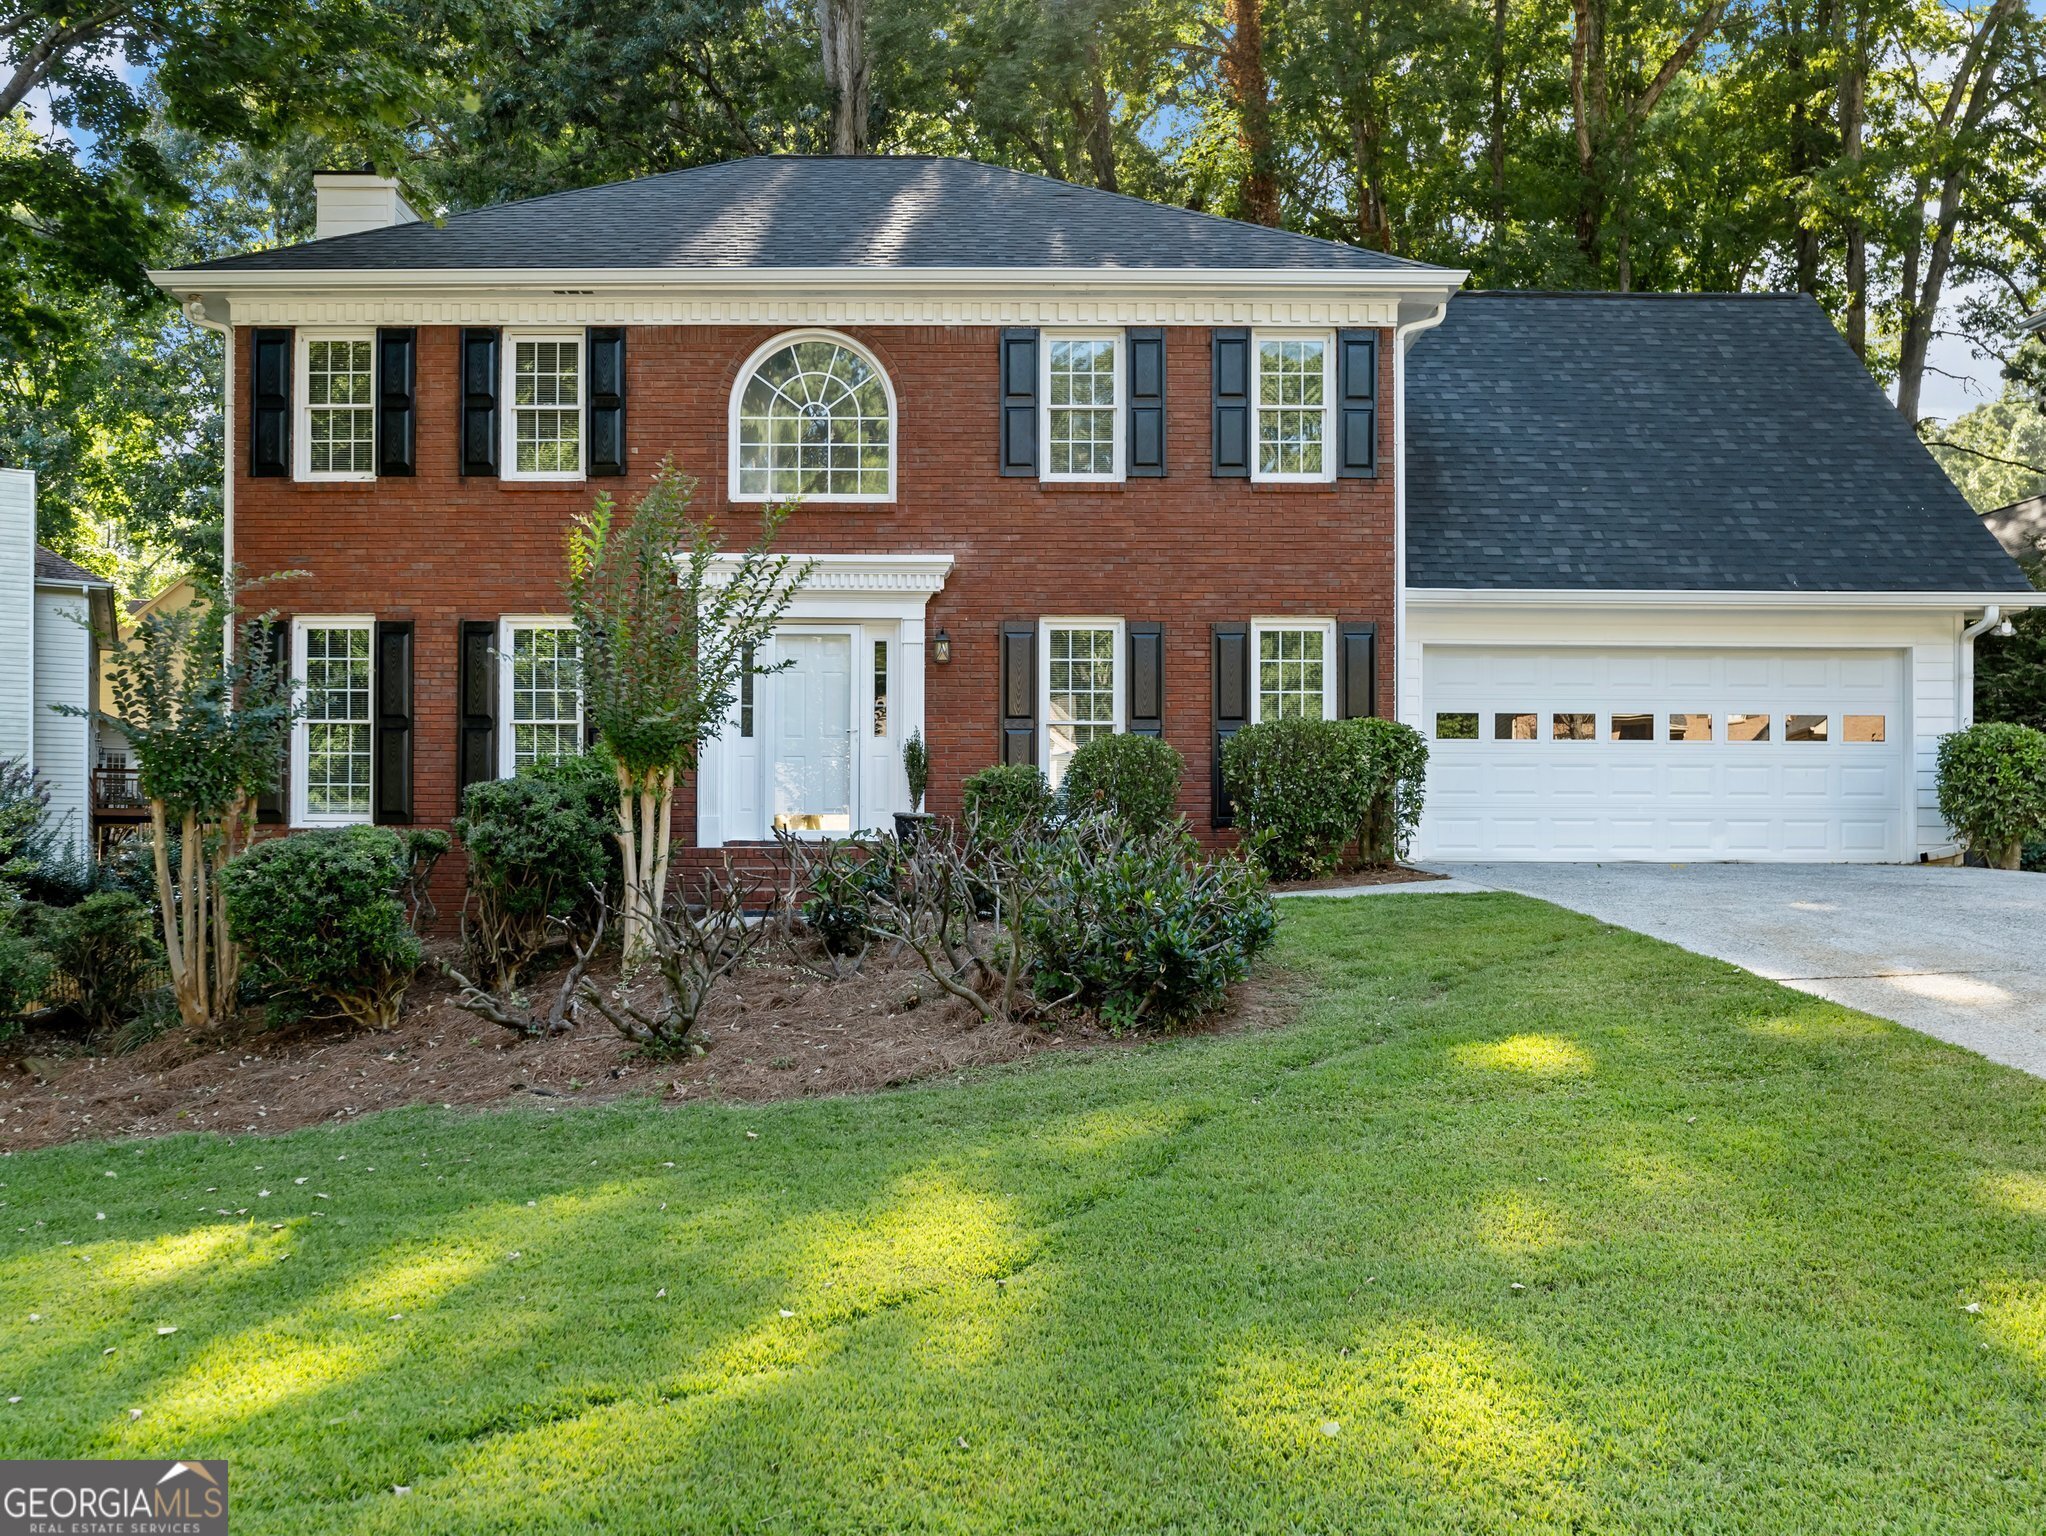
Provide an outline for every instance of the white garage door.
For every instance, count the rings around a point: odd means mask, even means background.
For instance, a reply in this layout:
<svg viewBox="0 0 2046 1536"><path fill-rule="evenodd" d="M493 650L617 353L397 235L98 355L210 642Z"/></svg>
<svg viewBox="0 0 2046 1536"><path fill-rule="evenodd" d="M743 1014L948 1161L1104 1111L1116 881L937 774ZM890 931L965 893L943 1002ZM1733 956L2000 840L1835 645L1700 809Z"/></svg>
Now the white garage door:
<svg viewBox="0 0 2046 1536"><path fill-rule="evenodd" d="M1424 650L1424 703L1432 748L1420 850L1435 858L1894 860L1905 858L1908 728L1903 651L1430 646Z"/></svg>

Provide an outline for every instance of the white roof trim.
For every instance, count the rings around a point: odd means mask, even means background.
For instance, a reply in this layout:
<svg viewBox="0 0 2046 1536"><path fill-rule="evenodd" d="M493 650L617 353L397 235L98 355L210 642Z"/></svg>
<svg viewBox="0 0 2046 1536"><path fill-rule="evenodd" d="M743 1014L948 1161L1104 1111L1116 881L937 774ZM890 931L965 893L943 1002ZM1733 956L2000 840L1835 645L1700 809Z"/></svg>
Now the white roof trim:
<svg viewBox="0 0 2046 1536"><path fill-rule="evenodd" d="M1455 292L1469 275L1457 269L1175 268L1121 268L1090 266L1016 267L826 267L662 268L468 268L226 269L211 271L151 270L150 280L170 292L440 289L457 291L619 287L658 292L692 289L758 291L814 288L922 290L957 287L1006 290L1033 285L1111 289L1148 288L1194 292L1224 288L1335 289L1429 293Z"/></svg>
<svg viewBox="0 0 2046 1536"><path fill-rule="evenodd" d="M2046 592L2029 589L2007 592L1913 592L1879 591L1854 592L1782 590L1762 591L1661 589L1598 590L1592 589L1429 588L1409 586L1405 591L1410 605L1441 608L1573 607L1681 609L1686 608L1833 609L1878 608L1953 610L1980 608L1991 603L2007 607L2046 607Z"/></svg>

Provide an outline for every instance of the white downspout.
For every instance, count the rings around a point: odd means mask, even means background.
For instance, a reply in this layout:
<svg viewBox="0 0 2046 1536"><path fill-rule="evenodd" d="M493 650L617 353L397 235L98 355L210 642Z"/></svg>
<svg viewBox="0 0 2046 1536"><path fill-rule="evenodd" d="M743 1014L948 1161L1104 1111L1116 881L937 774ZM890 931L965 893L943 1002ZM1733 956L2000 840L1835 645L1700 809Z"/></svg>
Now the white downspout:
<svg viewBox="0 0 2046 1536"><path fill-rule="evenodd" d="M1405 670L1403 663L1407 648L1407 578L1406 573L1407 513L1406 473L1407 405L1405 396L1406 354L1418 335L1441 324L1446 317L1449 299L1445 297L1428 315L1396 326L1394 357L1395 444L1394 455L1395 525L1394 573L1395 580L1394 649L1395 716L1419 728L1422 718L1417 706L1422 702L1404 686Z"/></svg>
<svg viewBox="0 0 2046 1536"><path fill-rule="evenodd" d="M206 312L206 299L201 295L191 295L183 303L183 313L189 322L223 336L223 529L222 574L225 580L234 570L233 541L234 528L235 382L236 360L232 322L212 319ZM232 659L235 634L235 617L230 613L225 617L226 633L224 642L228 659Z"/></svg>
<svg viewBox="0 0 2046 1536"><path fill-rule="evenodd" d="M1959 636L1955 721L1957 730L1973 724L1974 642L1978 637L1997 627L2002 619L2001 605L1990 604L1985 607L1981 619L1964 627Z"/></svg>

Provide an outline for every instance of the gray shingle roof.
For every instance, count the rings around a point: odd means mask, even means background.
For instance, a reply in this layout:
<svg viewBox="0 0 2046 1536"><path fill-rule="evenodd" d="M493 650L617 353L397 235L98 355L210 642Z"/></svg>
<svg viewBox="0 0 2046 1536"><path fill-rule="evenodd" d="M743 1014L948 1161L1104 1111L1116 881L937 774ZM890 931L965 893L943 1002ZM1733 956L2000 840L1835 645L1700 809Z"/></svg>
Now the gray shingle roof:
<svg viewBox="0 0 2046 1536"><path fill-rule="evenodd" d="M451 216L442 225L406 224L200 263L183 272L577 268L678 270L769 268L1057 267L1192 270L1212 268L1434 273L1440 270L1375 252L960 159L905 157L756 157L514 202Z"/></svg>
<svg viewBox="0 0 2046 1536"><path fill-rule="evenodd" d="M1810 298L1776 295L1469 294L1453 298L1443 325L1418 337L1408 362L1408 576L1417 587L1728 590L2019 592L2029 585Z"/></svg>
<svg viewBox="0 0 2046 1536"><path fill-rule="evenodd" d="M37 582L58 582L73 585L84 584L101 587L112 587L111 582L79 565L42 547L36 546L34 561L34 577Z"/></svg>

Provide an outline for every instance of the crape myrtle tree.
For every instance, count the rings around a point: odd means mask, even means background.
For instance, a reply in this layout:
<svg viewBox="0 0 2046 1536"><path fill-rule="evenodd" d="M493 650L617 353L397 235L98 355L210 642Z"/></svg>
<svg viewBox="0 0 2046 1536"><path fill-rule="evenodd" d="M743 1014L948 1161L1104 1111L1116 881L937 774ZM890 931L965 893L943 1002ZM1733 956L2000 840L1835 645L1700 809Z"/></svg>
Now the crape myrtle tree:
<svg viewBox="0 0 2046 1536"><path fill-rule="evenodd" d="M240 965L239 949L229 934L221 871L251 838L257 797L277 786L296 705L288 672L274 661L266 641L269 616L241 613L232 579L217 592L176 612L145 615L128 645L106 636L110 687L117 716L137 758L139 791L149 804L157 892L168 967L181 1021L202 1026L234 1006Z"/></svg>
<svg viewBox="0 0 2046 1536"><path fill-rule="evenodd" d="M566 594L577 630L586 715L615 759L619 790L618 840L623 859L622 940L628 963L645 958L648 923L661 917L669 868L673 799L677 775L695 769L702 744L717 734L746 675L774 670L757 663L763 644L810 570L770 551L789 507L766 507L757 537L745 551L726 555L713 522L691 514L695 481L665 460L626 522L606 494L568 532Z"/></svg>

